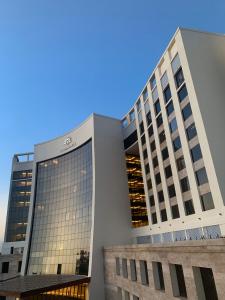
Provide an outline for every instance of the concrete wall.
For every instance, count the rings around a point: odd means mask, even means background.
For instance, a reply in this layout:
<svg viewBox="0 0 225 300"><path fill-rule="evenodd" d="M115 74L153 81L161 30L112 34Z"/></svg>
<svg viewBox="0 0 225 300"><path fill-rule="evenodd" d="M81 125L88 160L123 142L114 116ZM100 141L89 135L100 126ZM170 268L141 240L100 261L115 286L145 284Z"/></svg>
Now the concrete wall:
<svg viewBox="0 0 225 300"><path fill-rule="evenodd" d="M18 267L19 261L22 261L22 254L14 254L12 255L0 255L0 281L9 279L10 278L15 277L20 275L20 273L18 273ZM9 262L9 272L7 273L2 273L2 263L4 262Z"/></svg>

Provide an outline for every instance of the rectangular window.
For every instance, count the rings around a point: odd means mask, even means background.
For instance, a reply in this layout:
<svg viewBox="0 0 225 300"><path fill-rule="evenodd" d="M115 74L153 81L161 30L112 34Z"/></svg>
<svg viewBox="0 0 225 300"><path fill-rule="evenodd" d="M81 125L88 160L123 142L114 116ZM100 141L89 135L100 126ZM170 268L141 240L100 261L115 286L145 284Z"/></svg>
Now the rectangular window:
<svg viewBox="0 0 225 300"><path fill-rule="evenodd" d="M159 100L157 100L154 105L155 111L155 115L158 115L161 110L161 108Z"/></svg>
<svg viewBox="0 0 225 300"><path fill-rule="evenodd" d="M186 130L187 137L189 141L193 139L197 134L196 127L195 128L195 123L192 123Z"/></svg>
<svg viewBox="0 0 225 300"><path fill-rule="evenodd" d="M159 135L159 140L161 145L166 139L165 132L165 131L163 130Z"/></svg>
<svg viewBox="0 0 225 300"><path fill-rule="evenodd" d="M172 217L174 219L179 218L180 217L178 205L177 204L172 206L171 205Z"/></svg>
<svg viewBox="0 0 225 300"><path fill-rule="evenodd" d="M144 160L148 157L147 150L146 148L143 152L143 156Z"/></svg>
<svg viewBox="0 0 225 300"><path fill-rule="evenodd" d="M162 209L160 212L161 216L161 221L163 222L167 221L167 214L166 209Z"/></svg>
<svg viewBox="0 0 225 300"><path fill-rule="evenodd" d="M125 290L124 292L125 298L125 300L130 300L130 296L129 292Z"/></svg>
<svg viewBox="0 0 225 300"><path fill-rule="evenodd" d="M152 187L152 183L151 179L149 179L147 181L147 185L149 191Z"/></svg>
<svg viewBox="0 0 225 300"><path fill-rule="evenodd" d="M152 194L150 197L149 195L149 199L150 205L151 207L155 206L155 202L154 197Z"/></svg>
<svg viewBox="0 0 225 300"><path fill-rule="evenodd" d="M170 198L172 198L176 196L176 193L175 188L173 183L172 185L168 186L168 193Z"/></svg>
<svg viewBox="0 0 225 300"><path fill-rule="evenodd" d="M155 212L151 214L152 220L152 224L156 224L157 222L157 217L156 212Z"/></svg>
<svg viewBox="0 0 225 300"><path fill-rule="evenodd" d="M176 160L176 162L178 171L180 171L184 169L186 167L184 157L182 156L180 157Z"/></svg>
<svg viewBox="0 0 225 300"><path fill-rule="evenodd" d="M158 159L156 155L153 159L153 165L155 169L158 165Z"/></svg>
<svg viewBox="0 0 225 300"><path fill-rule="evenodd" d="M156 121L158 129L163 123L162 115L161 114L157 117Z"/></svg>
<svg viewBox="0 0 225 300"><path fill-rule="evenodd" d="M131 122L133 122L135 119L135 114L134 110L132 110L129 115L130 121Z"/></svg>
<svg viewBox="0 0 225 300"><path fill-rule="evenodd" d="M176 73L174 76L175 78L176 87L179 88L182 84L184 82L184 78L182 68L180 68Z"/></svg>
<svg viewBox="0 0 225 300"><path fill-rule="evenodd" d="M62 268L62 264L58 264L57 269L57 274L60 275L61 273Z"/></svg>
<svg viewBox="0 0 225 300"><path fill-rule="evenodd" d="M128 120L126 118L122 120L122 127L125 128L128 126Z"/></svg>
<svg viewBox="0 0 225 300"><path fill-rule="evenodd" d="M170 130L171 133L175 132L177 129L177 123L176 118L173 118L169 124Z"/></svg>
<svg viewBox="0 0 225 300"><path fill-rule="evenodd" d="M131 278L132 281L137 281L137 276L136 265L136 261L133 259L131 259L130 262Z"/></svg>
<svg viewBox="0 0 225 300"><path fill-rule="evenodd" d="M138 113L141 109L141 104L140 99L139 99L136 104L137 109Z"/></svg>
<svg viewBox="0 0 225 300"><path fill-rule="evenodd" d="M185 212L186 215L190 215L195 213L195 212L192 200L190 200L192 199L188 200L184 202Z"/></svg>
<svg viewBox="0 0 225 300"><path fill-rule="evenodd" d="M182 265L176 264L170 264L169 266L170 270L171 280L173 293L174 297L180 297L187 298L187 294L185 280Z"/></svg>
<svg viewBox="0 0 225 300"><path fill-rule="evenodd" d="M152 90L153 90L156 85L156 80L155 75L153 75L150 80L151 91Z"/></svg>
<svg viewBox="0 0 225 300"><path fill-rule="evenodd" d="M195 287L196 285L198 299L211 300L218 300L218 297L215 282L213 272L211 268L197 267L193 267L194 278L195 282Z"/></svg>
<svg viewBox="0 0 225 300"><path fill-rule="evenodd" d="M196 145L196 146L191 149L191 153L192 161L195 162L202 158L202 154L201 149L199 144Z"/></svg>
<svg viewBox="0 0 225 300"><path fill-rule="evenodd" d="M147 125L149 126L151 124L152 120L151 116L151 112L149 111L146 116Z"/></svg>
<svg viewBox="0 0 225 300"><path fill-rule="evenodd" d="M140 131L141 136L144 132L144 129L143 120L139 125Z"/></svg>
<svg viewBox="0 0 225 300"><path fill-rule="evenodd" d="M150 145L151 151L153 152L156 148L155 141L152 141Z"/></svg>
<svg viewBox="0 0 225 300"><path fill-rule="evenodd" d="M203 168L202 168L195 172L197 183L199 186L204 184L208 182L208 179L207 174L204 166Z"/></svg>
<svg viewBox="0 0 225 300"><path fill-rule="evenodd" d="M2 262L2 273L8 273L9 271L9 262Z"/></svg>
<svg viewBox="0 0 225 300"><path fill-rule="evenodd" d="M157 185L161 183L161 178L160 173L157 173L155 176L155 180Z"/></svg>
<svg viewBox="0 0 225 300"><path fill-rule="evenodd" d="M146 87L143 93L143 100L146 101L148 97L148 92Z"/></svg>
<svg viewBox="0 0 225 300"><path fill-rule="evenodd" d="M155 289L158 290L163 290L164 292L165 288L164 279L162 266L161 262L152 262L153 277L154 279Z"/></svg>
<svg viewBox="0 0 225 300"><path fill-rule="evenodd" d="M202 208L203 211L207 211L208 210L216 208L214 206L214 204L213 199L211 193L209 193L211 192L207 193L203 195L200 196Z"/></svg>
<svg viewBox="0 0 225 300"><path fill-rule="evenodd" d="M189 103L183 108L182 113L183 119L184 121L188 119L192 114L192 112L190 104Z"/></svg>
<svg viewBox="0 0 225 300"><path fill-rule="evenodd" d="M141 281L143 285L149 285L149 281L148 272L147 262L145 260L141 260L140 263L140 269Z"/></svg>
<svg viewBox="0 0 225 300"><path fill-rule="evenodd" d="M148 129L149 139L153 134L153 126L151 125Z"/></svg>
<svg viewBox="0 0 225 300"><path fill-rule="evenodd" d="M171 91L169 85L168 85L163 92L164 96L164 100L166 104L171 98Z"/></svg>
<svg viewBox="0 0 225 300"><path fill-rule="evenodd" d="M148 162L145 166L145 170L147 176L148 173L149 175L150 169Z"/></svg>
<svg viewBox="0 0 225 300"><path fill-rule="evenodd" d="M116 257L116 275L120 275L120 258L118 257Z"/></svg>
<svg viewBox="0 0 225 300"><path fill-rule="evenodd" d="M174 152L178 151L181 147L181 143L179 135L174 141L173 139L173 144Z"/></svg>
<svg viewBox="0 0 225 300"><path fill-rule="evenodd" d="M23 261L19 261L18 263L18 267L17 272L20 273L21 272L22 262Z"/></svg>
<svg viewBox="0 0 225 300"><path fill-rule="evenodd" d="M167 116L171 115L174 110L173 102L172 101L167 105L166 110L167 112Z"/></svg>
<svg viewBox="0 0 225 300"><path fill-rule="evenodd" d="M144 145L146 144L146 139L144 134L141 138L141 142L143 146Z"/></svg>
<svg viewBox="0 0 225 300"><path fill-rule="evenodd" d="M178 92L178 97L180 102L181 102L186 98L188 94L187 89L185 83Z"/></svg>
<svg viewBox="0 0 225 300"><path fill-rule="evenodd" d="M161 150L163 160L166 160L169 156L168 150L166 146L162 151Z"/></svg>
<svg viewBox="0 0 225 300"><path fill-rule="evenodd" d="M164 195L162 190L158 192L158 199L160 203L163 202L164 202Z"/></svg>
<svg viewBox="0 0 225 300"><path fill-rule="evenodd" d="M181 188L181 189L183 193L190 190L190 187L188 177L186 177L180 180Z"/></svg>
<svg viewBox="0 0 225 300"><path fill-rule="evenodd" d="M128 278L128 272L127 263L127 259L123 258L122 261L122 273L124 278Z"/></svg>
<svg viewBox="0 0 225 300"><path fill-rule="evenodd" d="M171 177L172 175L172 170L170 165L166 167L165 170L165 175L167 179Z"/></svg>

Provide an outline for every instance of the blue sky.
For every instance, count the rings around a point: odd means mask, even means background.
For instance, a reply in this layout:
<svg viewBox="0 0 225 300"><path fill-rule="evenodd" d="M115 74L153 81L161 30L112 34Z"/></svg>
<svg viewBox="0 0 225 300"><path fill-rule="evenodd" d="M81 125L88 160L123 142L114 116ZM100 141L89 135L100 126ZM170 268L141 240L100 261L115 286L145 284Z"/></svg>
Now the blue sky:
<svg viewBox="0 0 225 300"><path fill-rule="evenodd" d="M111 1L91 0L0 0L0 155L0 242L3 237L12 154L33 150L33 144L53 138L73 128L93 112L120 118L127 112L136 98L165 48L168 42L178 26L200 29L208 31L225 33L225 4L224 0L212 1L190 1L115 0Z"/></svg>

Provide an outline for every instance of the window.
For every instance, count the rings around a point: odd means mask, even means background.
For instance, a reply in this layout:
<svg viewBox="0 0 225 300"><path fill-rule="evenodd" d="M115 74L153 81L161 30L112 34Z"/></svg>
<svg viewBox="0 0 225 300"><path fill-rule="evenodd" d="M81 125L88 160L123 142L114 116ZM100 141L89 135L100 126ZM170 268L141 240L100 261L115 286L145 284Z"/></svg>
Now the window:
<svg viewBox="0 0 225 300"><path fill-rule="evenodd" d="M152 121L151 115L151 112L149 111L146 116L147 123L148 127L151 123Z"/></svg>
<svg viewBox="0 0 225 300"><path fill-rule="evenodd" d="M197 183L199 186L204 184L208 182L207 174L204 166L203 168L202 168L195 172Z"/></svg>
<svg viewBox="0 0 225 300"><path fill-rule="evenodd" d="M148 92L146 87L143 93L143 97L144 101L147 100L148 96Z"/></svg>
<svg viewBox="0 0 225 300"><path fill-rule="evenodd" d="M163 130L159 135L159 140L161 145L166 139L165 132L165 131Z"/></svg>
<svg viewBox="0 0 225 300"><path fill-rule="evenodd" d="M172 206L171 205L172 217L174 219L179 218L180 217L178 205L177 204Z"/></svg>
<svg viewBox="0 0 225 300"><path fill-rule="evenodd" d="M136 261L133 259L131 259L130 262L131 278L132 281L137 281L137 276L136 265Z"/></svg>
<svg viewBox="0 0 225 300"><path fill-rule="evenodd" d="M153 134L153 126L151 125L148 129L149 139Z"/></svg>
<svg viewBox="0 0 225 300"><path fill-rule="evenodd" d="M184 202L185 211L186 215L190 215L195 213L195 212L192 200L188 200Z"/></svg>
<svg viewBox="0 0 225 300"><path fill-rule="evenodd" d="M149 174L150 170L148 162L145 166L145 169L146 175Z"/></svg>
<svg viewBox="0 0 225 300"><path fill-rule="evenodd" d="M183 193L191 189L190 188L188 177L186 177L180 180L181 188L181 189Z"/></svg>
<svg viewBox="0 0 225 300"><path fill-rule="evenodd" d="M178 94L179 101L181 102L186 98L188 94L187 89L185 84L184 84L179 91Z"/></svg>
<svg viewBox="0 0 225 300"><path fill-rule="evenodd" d="M160 173L157 173L155 176L156 183L157 185L161 183L161 178Z"/></svg>
<svg viewBox="0 0 225 300"><path fill-rule="evenodd" d="M187 298L187 295L185 282L183 270L182 265L176 264L170 264L169 266L170 270L171 280L173 292L173 295L176 297L180 297Z"/></svg>
<svg viewBox="0 0 225 300"><path fill-rule="evenodd" d="M181 143L179 135L174 141L173 139L173 147L175 152L179 150L181 147Z"/></svg>
<svg viewBox="0 0 225 300"><path fill-rule="evenodd" d="M202 208L203 211L207 211L208 210L216 208L214 206L214 205L212 196L210 192L208 193L207 193L203 195L200 196Z"/></svg>
<svg viewBox="0 0 225 300"><path fill-rule="evenodd" d="M147 185L149 191L152 187L152 183L151 179L149 179L147 181Z"/></svg>
<svg viewBox="0 0 225 300"><path fill-rule="evenodd" d="M168 150L166 146L162 151L161 150L163 160L166 160L169 156Z"/></svg>
<svg viewBox="0 0 225 300"><path fill-rule="evenodd" d="M162 190L158 192L158 199L160 203L163 202L164 202L164 195Z"/></svg>
<svg viewBox="0 0 225 300"><path fill-rule="evenodd" d="M151 151L153 152L156 148L155 141L152 141L150 145Z"/></svg>
<svg viewBox="0 0 225 300"><path fill-rule="evenodd" d="M155 75L153 75L150 80L150 84L152 91L156 85L156 82Z"/></svg>
<svg viewBox="0 0 225 300"><path fill-rule="evenodd" d="M172 119L170 123L169 124L171 134L172 133L176 131L177 129L177 122L175 117L173 120Z"/></svg>
<svg viewBox="0 0 225 300"><path fill-rule="evenodd" d="M62 266L62 264L58 264L57 269L57 273L58 275L61 274Z"/></svg>
<svg viewBox="0 0 225 300"><path fill-rule="evenodd" d="M167 179L171 177L172 175L172 170L170 165L166 167L165 170L165 175Z"/></svg>
<svg viewBox="0 0 225 300"><path fill-rule="evenodd" d="M163 222L167 221L167 214L166 209L162 209L160 212L161 216L161 221Z"/></svg>
<svg viewBox="0 0 225 300"><path fill-rule="evenodd" d="M161 110L161 108L159 100L157 100L154 105L155 111L155 115L158 115Z"/></svg>
<svg viewBox="0 0 225 300"><path fill-rule="evenodd" d="M10 247L10 254L13 254L14 250L14 247Z"/></svg>
<svg viewBox="0 0 225 300"><path fill-rule="evenodd" d="M186 130L187 137L189 141L194 138L197 134L196 127L195 128L195 123L192 123Z"/></svg>
<svg viewBox="0 0 225 300"><path fill-rule="evenodd" d="M171 91L169 85L168 85L163 92L164 96L164 100L166 104L171 98Z"/></svg>
<svg viewBox="0 0 225 300"><path fill-rule="evenodd" d="M152 218L152 224L156 224L157 222L157 217L156 212L155 212L151 214Z"/></svg>
<svg viewBox="0 0 225 300"><path fill-rule="evenodd" d="M177 72L174 77L175 77L175 79L176 87L179 88L182 84L184 82L184 78L182 69L180 68Z"/></svg>
<svg viewBox="0 0 225 300"><path fill-rule="evenodd" d="M141 136L144 132L144 129L143 120L139 125Z"/></svg>
<svg viewBox="0 0 225 300"><path fill-rule="evenodd" d="M126 118L122 120L122 127L125 128L128 126L128 122Z"/></svg>
<svg viewBox="0 0 225 300"><path fill-rule="evenodd" d="M144 134L141 138L141 142L143 146L144 145L146 144L146 139Z"/></svg>
<svg viewBox="0 0 225 300"><path fill-rule="evenodd" d="M116 257L116 275L120 275L120 258L118 257Z"/></svg>
<svg viewBox="0 0 225 300"><path fill-rule="evenodd" d="M176 193L175 188L173 183L172 185L168 186L168 189L169 197L172 198L176 196Z"/></svg>
<svg viewBox="0 0 225 300"><path fill-rule="evenodd" d="M139 99L136 104L137 109L138 113L141 109L141 104L140 99Z"/></svg>
<svg viewBox="0 0 225 300"><path fill-rule="evenodd" d="M125 300L130 300L130 296L129 292L125 290L124 292L125 298Z"/></svg>
<svg viewBox="0 0 225 300"><path fill-rule="evenodd" d="M135 114L134 110L132 110L129 115L130 119L130 123L131 122L135 120Z"/></svg>
<svg viewBox="0 0 225 300"><path fill-rule="evenodd" d="M146 148L143 152L143 156L144 160L148 157L147 150Z"/></svg>
<svg viewBox="0 0 225 300"><path fill-rule="evenodd" d="M156 155L153 159L153 165L155 169L158 165L158 159Z"/></svg>
<svg viewBox="0 0 225 300"><path fill-rule="evenodd" d="M20 273L21 272L22 262L23 261L19 261L18 263L18 267L17 272Z"/></svg>
<svg viewBox="0 0 225 300"><path fill-rule="evenodd" d="M149 281L148 272L147 262L145 260L141 260L140 263L140 269L141 281L143 285L149 285Z"/></svg>
<svg viewBox="0 0 225 300"><path fill-rule="evenodd" d="M192 112L190 104L189 103L183 108L182 113L183 119L184 121L188 119L192 114Z"/></svg>
<svg viewBox="0 0 225 300"><path fill-rule="evenodd" d="M201 149L199 144L196 145L196 146L191 149L191 153L192 161L195 162L202 158L202 154Z"/></svg>
<svg viewBox="0 0 225 300"><path fill-rule="evenodd" d="M161 262L152 262L153 277L154 279L155 289L158 290L165 290L165 286L164 281L163 271Z"/></svg>
<svg viewBox="0 0 225 300"><path fill-rule="evenodd" d="M127 263L127 259L123 258L122 261L122 270L123 276L124 278L128 278L128 274Z"/></svg>
<svg viewBox="0 0 225 300"><path fill-rule="evenodd" d="M168 117L171 113L172 115L172 113L174 110L173 102L171 101L167 106L166 108L167 114Z"/></svg>
<svg viewBox="0 0 225 300"><path fill-rule="evenodd" d="M136 130L130 134L124 141L124 148L126 149L128 148L137 141L137 130Z"/></svg>
<svg viewBox="0 0 225 300"><path fill-rule="evenodd" d="M197 267L193 267L193 271L194 275L195 283L196 286L198 299L211 300L218 300L218 297L215 282L213 272L211 268Z"/></svg>
<svg viewBox="0 0 225 300"><path fill-rule="evenodd" d="M150 205L151 207L155 206L154 196L152 194L150 197L149 195L149 199Z"/></svg>
<svg viewBox="0 0 225 300"><path fill-rule="evenodd" d="M186 167L184 157L182 156L180 157L176 160L176 162L178 171L180 171L184 169Z"/></svg>
<svg viewBox="0 0 225 300"><path fill-rule="evenodd" d="M2 273L8 273L9 271L9 262L2 262Z"/></svg>
<svg viewBox="0 0 225 300"><path fill-rule="evenodd" d="M163 123L162 115L161 114L157 117L156 121L158 129Z"/></svg>

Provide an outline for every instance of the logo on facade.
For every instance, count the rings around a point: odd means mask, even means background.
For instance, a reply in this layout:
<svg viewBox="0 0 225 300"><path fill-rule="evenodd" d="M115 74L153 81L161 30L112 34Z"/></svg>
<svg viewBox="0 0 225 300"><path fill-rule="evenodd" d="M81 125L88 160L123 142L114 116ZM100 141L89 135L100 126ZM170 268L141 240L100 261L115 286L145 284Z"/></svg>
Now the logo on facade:
<svg viewBox="0 0 225 300"><path fill-rule="evenodd" d="M64 145L68 145L72 142L72 138L71 137L67 137L64 141Z"/></svg>

